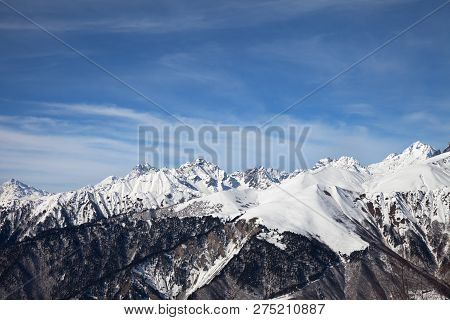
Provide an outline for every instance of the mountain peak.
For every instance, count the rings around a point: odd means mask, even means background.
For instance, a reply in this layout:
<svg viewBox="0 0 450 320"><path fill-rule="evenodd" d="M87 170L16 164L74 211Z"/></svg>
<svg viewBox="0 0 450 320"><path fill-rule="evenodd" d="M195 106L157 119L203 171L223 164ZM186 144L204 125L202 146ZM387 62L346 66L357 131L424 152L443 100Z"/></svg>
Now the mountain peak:
<svg viewBox="0 0 450 320"><path fill-rule="evenodd" d="M193 167L217 167L217 165L202 158L197 158L197 159L190 161L187 162L181 165L180 168Z"/></svg>
<svg viewBox="0 0 450 320"><path fill-rule="evenodd" d="M328 166L328 165L334 161L336 160L328 157L325 158L319 159L314 165L312 168L312 170L318 169L319 168Z"/></svg>
<svg viewBox="0 0 450 320"><path fill-rule="evenodd" d="M432 157L438 153L439 151L435 149L430 145L424 143L420 141L416 141L406 148L403 152L399 154L393 153L389 155L382 161L368 166L369 171L374 174L383 174L394 171L400 168L420 162Z"/></svg>
<svg viewBox="0 0 450 320"><path fill-rule="evenodd" d="M3 183L0 187L0 202L11 201L9 200L18 199L30 196L36 197L43 196L48 194L47 192L33 187L26 184L16 179L13 178Z"/></svg>
<svg viewBox="0 0 450 320"><path fill-rule="evenodd" d="M158 171L158 169L147 163L142 163L144 164L139 164L132 169L130 173L127 174L126 178L133 178L138 177L147 173L151 171Z"/></svg>
<svg viewBox="0 0 450 320"><path fill-rule="evenodd" d="M402 154L406 154L413 155L420 157L424 159L432 157L437 151L436 149L435 149L430 145L423 143L420 141L416 141L403 151Z"/></svg>
<svg viewBox="0 0 450 320"><path fill-rule="evenodd" d="M244 186L259 189L265 189L269 188L272 184L279 184L290 176L288 172L272 168L267 168L261 165L257 167L243 171L236 171L230 175L237 180L241 186Z"/></svg>
<svg viewBox="0 0 450 320"><path fill-rule="evenodd" d="M333 159L328 157L326 158L320 159L312 168L312 170L316 170L322 168L330 166L347 170L359 172L365 172L368 170L360 164L358 160L357 160L352 157L347 156L343 156L338 159Z"/></svg>
<svg viewBox="0 0 450 320"><path fill-rule="evenodd" d="M24 183L19 180L12 178L2 184L3 189L4 188L6 187L21 188L34 188Z"/></svg>
<svg viewBox="0 0 450 320"><path fill-rule="evenodd" d="M8 185L24 186L28 186L27 185L19 180L12 178L3 183L3 186Z"/></svg>
<svg viewBox="0 0 450 320"><path fill-rule="evenodd" d="M418 140L414 142L407 148L409 148L413 147L418 148L426 146L428 146L428 145L419 140Z"/></svg>

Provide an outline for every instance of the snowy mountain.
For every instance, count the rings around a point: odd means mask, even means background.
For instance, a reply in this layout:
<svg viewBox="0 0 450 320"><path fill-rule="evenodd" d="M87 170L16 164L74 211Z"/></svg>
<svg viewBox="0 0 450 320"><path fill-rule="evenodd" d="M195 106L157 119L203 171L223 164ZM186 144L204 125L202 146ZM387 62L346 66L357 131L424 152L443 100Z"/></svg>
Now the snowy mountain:
<svg viewBox="0 0 450 320"><path fill-rule="evenodd" d="M166 207L217 192L239 187L266 188L273 183L278 183L289 175L273 169L260 168L243 172L236 172L229 175L217 166L202 159L198 159L184 164L178 168L164 168L158 169L148 165L139 165L124 177L117 177L111 176L95 185L68 192L53 194L41 193L39 197L25 197L18 193L16 197L12 192L5 193L4 202L0 203L0 214L6 216L15 229L21 228L19 237L32 236L45 229L81 224L103 218L109 218L116 215L133 212ZM5 183L4 190L11 190L10 183ZM30 190L38 190L22 184L25 191L25 186Z"/></svg>
<svg viewBox="0 0 450 320"><path fill-rule="evenodd" d="M244 171L238 171L231 174L232 177L236 179L241 187L253 188L260 189L265 189L269 187L274 184L278 184L291 176L288 172L276 170L272 168L256 167L258 168L251 169Z"/></svg>
<svg viewBox="0 0 450 320"><path fill-rule="evenodd" d="M108 200L102 204L102 208L111 213L115 213L125 210L132 210L137 200L146 208L156 208L174 204L215 192L226 190L236 187L239 183L222 170L217 166L201 159L192 162L188 162L178 168L172 169L165 168L159 169L154 168L148 165L141 165L133 169L129 174L122 178L110 177L91 188L86 190L100 198Z"/></svg>
<svg viewBox="0 0 450 320"><path fill-rule="evenodd" d="M431 146L423 143L419 141L417 141L411 145L407 148L400 154L393 153L389 155L382 161L378 163L374 164L368 166L368 170L373 174L383 174L393 172L400 168L420 162L432 157L432 156L436 155L439 151L435 149Z"/></svg>
<svg viewBox="0 0 450 320"><path fill-rule="evenodd" d="M396 211L401 216L408 216L406 224L415 225L417 216L415 212L417 203L398 205L401 201L397 199L405 194L413 195L419 199L427 198L427 204L420 207L420 214L426 214L431 221L436 221L448 228L450 173L450 165L445 160L450 159L450 154L444 154L424 161L420 158L398 167L396 171L384 175L372 174L355 160L345 156L337 160L322 159L310 170L298 173L296 176L262 190L232 190L193 200L177 207L172 210L185 212L190 205L194 206L195 215L199 214L198 203L209 204L204 210L206 214L224 218L234 219L238 216L249 220L255 218L268 228L282 232L290 232L315 237L337 252L350 254L367 246L363 237L358 237L358 227L362 224L375 225L374 217L370 215L374 205L377 209L379 199L390 200L386 216L394 214L388 210ZM429 224L414 231L421 235L429 233ZM389 217L383 220L382 229L393 227ZM208 208L221 208L211 212ZM404 161L404 156L398 158Z"/></svg>
<svg viewBox="0 0 450 320"><path fill-rule="evenodd" d="M156 169L148 165L137 166L125 177L109 177L96 185L65 193L51 194L17 183L17 188L8 181L0 190L0 222L0 296L11 291L9 283L26 282L29 276L52 261L60 261L56 270L47 275L47 283L55 283L54 287L38 291L44 284L39 280L12 296L18 298L161 298L166 299L209 298L313 298L450 298L449 225L450 203L450 152L440 153L430 146L417 141L398 155L391 154L381 162L365 167L351 157L321 159L309 170L288 173L264 167L228 174L215 165L200 159L175 168ZM64 251L79 251L79 258L65 262ZM17 253L22 264L11 264Z"/></svg>
<svg viewBox="0 0 450 320"><path fill-rule="evenodd" d="M322 168L328 167L330 166L343 169L350 171L368 174L369 172L366 168L361 165L358 161L351 157L343 156L336 160L337 159L325 158L320 160L313 166L312 170L315 171L319 170Z"/></svg>
<svg viewBox="0 0 450 320"><path fill-rule="evenodd" d="M15 200L22 199L36 199L43 196L49 194L45 191L32 187L14 179L10 179L10 180L6 182L0 186L0 205L9 203Z"/></svg>

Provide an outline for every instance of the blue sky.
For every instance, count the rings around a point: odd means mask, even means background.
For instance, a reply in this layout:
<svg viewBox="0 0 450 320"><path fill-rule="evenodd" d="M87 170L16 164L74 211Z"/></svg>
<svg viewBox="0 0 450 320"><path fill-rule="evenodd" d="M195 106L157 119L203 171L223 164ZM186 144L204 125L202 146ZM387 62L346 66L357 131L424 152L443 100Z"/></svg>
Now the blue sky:
<svg viewBox="0 0 450 320"><path fill-rule="evenodd" d="M383 0L342 0L176 1L120 1L114 0L76 1L40 1L8 0L10 4L119 77L184 121L197 127L204 123L259 125L444 2L443 1ZM123 175L137 163L137 124L174 124L174 120L150 103L93 66L0 3L0 182L13 177L33 185L53 191L66 190L95 183L109 175ZM321 157L351 155L365 164L383 159L388 153L401 151L412 142L421 140L438 148L447 146L450 120L450 4L442 10L277 120L278 125L292 124L311 126L312 130L304 147L305 158L310 166Z"/></svg>

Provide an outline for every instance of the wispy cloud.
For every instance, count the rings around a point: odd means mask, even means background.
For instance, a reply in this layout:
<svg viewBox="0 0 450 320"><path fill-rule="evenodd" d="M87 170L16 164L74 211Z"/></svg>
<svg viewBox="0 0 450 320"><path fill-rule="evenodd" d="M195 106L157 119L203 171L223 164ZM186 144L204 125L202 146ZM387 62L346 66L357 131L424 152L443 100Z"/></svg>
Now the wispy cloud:
<svg viewBox="0 0 450 320"><path fill-rule="evenodd" d="M404 123L412 125L421 127L428 130L438 130L444 133L446 132L450 132L450 123L445 118L439 117L432 113L425 111L416 111L407 114L402 117Z"/></svg>
<svg viewBox="0 0 450 320"><path fill-rule="evenodd" d="M129 108L107 105L72 104L60 103L44 103L48 110L41 110L43 116L25 117L0 116L0 178L4 180L11 177L19 178L29 183L55 191L79 187L86 184L93 184L112 174L125 174L138 160L137 137L137 126L141 124L174 126L169 122L144 112L138 112ZM343 155L355 156L363 162L368 162L384 158L387 153L401 149L406 145L400 141L373 136L367 128L345 124L333 125L320 122L306 122L283 116L276 124L283 128L293 125L299 128L310 126L312 130L303 150L307 162L310 166L318 159L326 156L337 157ZM63 120L49 117L49 114L60 117L66 113L70 114L77 113L81 116L94 115L99 118L95 124L90 126L87 134L81 134L87 125L70 117ZM219 165L225 168L227 165L225 155L227 141L223 138L215 147L219 157ZM196 133L202 125L207 124L221 126L229 123L224 122L208 123L201 119L187 119ZM236 145L234 169L239 169L239 160L242 152L247 152L242 145ZM108 126L113 132L117 129L113 123L128 123L127 127L121 125L119 134L111 136L107 130L102 130L101 126ZM194 140L182 147L193 147L198 156L201 151L196 136ZM42 130L46 125L58 127L61 122L65 124L57 130ZM233 124L243 127L249 123L241 121ZM171 162L162 164L173 166L176 159L171 158ZM52 113L59 109L59 113ZM276 149L284 146L275 146Z"/></svg>
<svg viewBox="0 0 450 320"><path fill-rule="evenodd" d="M372 105L367 103L353 103L355 104L351 104L344 106L344 112L348 114L353 115L363 116L365 117L374 115L375 110L374 109Z"/></svg>
<svg viewBox="0 0 450 320"><path fill-rule="evenodd" d="M253 56L273 62L286 63L293 65L301 66L306 70L311 70L320 71L329 75L338 71L348 64L351 57L348 52L343 52L341 44L332 43L328 38L328 34L314 34L316 35L306 37L302 39L279 39L272 41L257 44L248 48L249 53ZM355 52L351 53L356 57Z"/></svg>
<svg viewBox="0 0 450 320"><path fill-rule="evenodd" d="M11 1L19 9L104 66L180 117L197 130L202 124L243 126L260 124L358 59L394 33L421 16L430 4L408 5L415 0L299 0L162 1L137 0L132 3L117 0L43 1ZM24 32L36 28L0 5L0 22L2 53L0 68L5 76L0 81L2 97L0 108L0 179L16 177L38 186L52 185L52 190L66 189L101 180L106 175L124 173L137 163L137 128L141 123L158 127L175 125L143 100L43 34ZM352 155L366 163L382 159L388 153L401 150L416 139L440 141L448 136L448 103L447 99L448 67L446 33L432 31L449 29L443 13L414 29L415 43L409 43L412 33L347 74L279 121L277 125L311 126L312 130L304 150L309 165L323 156ZM427 99L442 99L443 104L425 103Z"/></svg>
<svg viewBox="0 0 450 320"><path fill-rule="evenodd" d="M130 144L119 141L101 137L87 136L74 136L63 133L57 134L42 133L34 132L34 133L8 127L0 126L0 151L2 155L0 159L0 176L3 180L14 177L35 185L55 191L65 190L81 186L98 181L112 174L121 174L124 164L132 167L136 160L136 148L134 144Z"/></svg>
<svg viewBox="0 0 450 320"><path fill-rule="evenodd" d="M126 17L121 14L125 9L122 1L108 1L106 7L104 0L94 4L80 0L75 8L67 1L40 1L39 6L30 5L17 5L17 9L31 16L37 16L36 20L52 31L84 31L88 30L96 32L130 32L167 33L220 28L232 28L258 25L262 23L285 20L305 14L328 9L350 10L357 8L383 8L401 3L413 2L414 0L308 0L304 1L288 0L232 0L224 2L214 2L203 0L188 4L182 1L151 1L138 0L134 5L125 7L128 13ZM0 25L0 29L7 30L35 30L34 26L18 19L13 19L9 16ZM88 7L92 10L93 5L101 14L96 17L90 17Z"/></svg>
<svg viewBox="0 0 450 320"><path fill-rule="evenodd" d="M122 120L126 120L141 123L160 123L161 119L151 115L149 113L139 112L134 110L130 108L126 108L120 107L113 105L103 105L93 104L77 103L73 104L65 103L56 103L48 102L41 104L51 109L47 111L59 113L57 112L67 112L98 116L118 118Z"/></svg>

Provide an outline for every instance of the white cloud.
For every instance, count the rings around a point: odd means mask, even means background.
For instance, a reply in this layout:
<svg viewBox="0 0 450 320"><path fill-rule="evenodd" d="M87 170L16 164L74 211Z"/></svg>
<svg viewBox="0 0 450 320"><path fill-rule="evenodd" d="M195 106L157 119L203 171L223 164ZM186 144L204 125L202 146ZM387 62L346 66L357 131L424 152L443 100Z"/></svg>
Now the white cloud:
<svg viewBox="0 0 450 320"><path fill-rule="evenodd" d="M365 103L353 103L355 104L351 104L344 106L344 112L345 112L352 115L366 116L372 116L374 113L374 109L371 104Z"/></svg>
<svg viewBox="0 0 450 320"><path fill-rule="evenodd" d="M51 111L59 110L58 117L76 112L80 116L86 115L98 117L97 124L91 124L87 132L85 124L74 121L53 119L47 115L41 119L35 116L31 122L36 123L42 120L42 124L55 124L59 130L46 131L40 126L27 126L31 119L18 117L10 118L4 116L0 118L0 179L15 177L28 183L54 191L65 190L88 184L93 184L112 174L117 175L125 174L138 162L137 137L137 125L148 124L161 128L165 125L174 128L174 123L153 116L149 114L122 107L106 105L72 104L63 104L47 103ZM283 128L293 125L299 128L307 126L311 127L311 131L302 152L309 166L319 159L327 156L336 157L350 154L364 163L383 159L387 153L402 150L410 141L404 142L389 138L374 137L367 128L343 124L333 125L318 122L306 122L282 116L275 124ZM242 152L250 152L249 161L257 161L250 145L245 151L240 140L235 140L233 147L234 152L232 169L239 169ZM212 146L217 152L219 165L224 168L230 167L226 162L226 141L222 135L218 143ZM206 124L218 126L228 124L226 118L217 123L192 118L186 119L197 133L201 126ZM272 151L272 166L278 166L278 155L287 152L287 145L274 144ZM173 158L173 144L169 143L167 151L170 157L165 159L167 164L188 160L187 155L181 154L181 158ZM202 153L195 135L195 141L182 143L182 148L193 148L196 156ZM113 135L97 126L109 127L113 131L120 131ZM233 124L242 127L250 124L242 122L234 122ZM117 128L116 123L128 123ZM60 121L66 124L62 127L58 127ZM168 154L160 154L163 158Z"/></svg>
<svg viewBox="0 0 450 320"><path fill-rule="evenodd" d="M90 115L94 115L98 116L119 118L125 120L141 123L159 123L162 121L158 118L153 116L148 113L138 112L132 109L128 108L119 107L114 105L105 105L77 103L78 104L56 103L43 103L43 105L52 108L57 108L52 110L58 112L70 112Z"/></svg>
<svg viewBox="0 0 450 320"><path fill-rule="evenodd" d="M53 188L52 191L69 189L98 181L111 174L123 173L122 169L124 164L129 167L136 163L136 148L134 144L101 137L85 136L73 136L62 132L58 134L29 133L22 129L16 129L0 126L0 166L0 176L4 179L14 177L40 187L51 188L56 185L58 189Z"/></svg>
<svg viewBox="0 0 450 320"><path fill-rule="evenodd" d="M416 111L405 114L402 118L403 122L407 124L418 126L424 128L437 130L441 131L445 133L450 131L450 123L445 118L436 116L435 114L425 111Z"/></svg>

